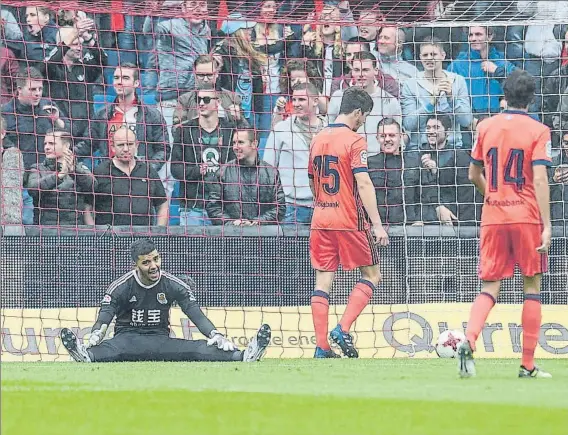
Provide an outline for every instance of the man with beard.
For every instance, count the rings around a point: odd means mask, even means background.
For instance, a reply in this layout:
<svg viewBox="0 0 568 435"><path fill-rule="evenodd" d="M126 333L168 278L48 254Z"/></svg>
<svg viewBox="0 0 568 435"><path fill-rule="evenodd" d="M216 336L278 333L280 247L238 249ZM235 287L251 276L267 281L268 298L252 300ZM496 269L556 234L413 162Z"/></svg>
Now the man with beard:
<svg viewBox="0 0 568 435"><path fill-rule="evenodd" d="M131 244L131 256L135 268L110 284L103 298L97 320L93 326L86 347L70 329L66 328L61 329L61 339L64 346L75 361L82 362L165 361L234 361L251 362L258 361L263 355L270 341L271 331L269 325L263 324L244 351L238 350L234 344L218 330L202 311L197 302L193 286L170 274L161 270L162 259L153 242L148 239L140 239ZM208 340L190 340L170 338L170 308L175 302ZM112 339L103 341L107 328L116 315L115 335Z"/></svg>

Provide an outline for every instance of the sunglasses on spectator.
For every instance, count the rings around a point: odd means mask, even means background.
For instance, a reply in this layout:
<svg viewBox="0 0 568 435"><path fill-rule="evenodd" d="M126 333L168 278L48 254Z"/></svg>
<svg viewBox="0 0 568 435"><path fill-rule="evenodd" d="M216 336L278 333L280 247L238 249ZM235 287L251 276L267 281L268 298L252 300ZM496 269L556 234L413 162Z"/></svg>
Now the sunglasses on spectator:
<svg viewBox="0 0 568 435"><path fill-rule="evenodd" d="M217 98L215 97L204 97L198 96L197 99L198 103L204 102L202 103L207 104L211 103L212 100L217 100Z"/></svg>

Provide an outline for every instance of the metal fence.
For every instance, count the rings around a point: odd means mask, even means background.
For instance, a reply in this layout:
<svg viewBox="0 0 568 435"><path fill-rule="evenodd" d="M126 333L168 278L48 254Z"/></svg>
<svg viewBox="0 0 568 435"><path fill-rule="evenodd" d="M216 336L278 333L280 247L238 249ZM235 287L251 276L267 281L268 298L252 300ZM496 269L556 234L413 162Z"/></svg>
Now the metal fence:
<svg viewBox="0 0 568 435"><path fill-rule="evenodd" d="M292 228L266 227L239 229L218 227L168 230L168 234L152 228L133 228L75 229L48 229L30 226L24 235L15 235L12 229L6 227L0 240L0 290L3 308L93 307L98 305L107 286L133 266L128 252L131 242L142 235L152 237L162 254L164 270L193 278L198 283L198 299L203 307L258 306L300 306L309 304L314 278L309 259L307 228ZM381 250L382 281L371 303L382 304L453 302L470 302L480 288L477 276L478 249L477 228L456 229L443 227L405 228L390 228L391 244ZM566 304L568 300L568 246L564 228L555 228L550 258L550 271L543 280L543 302L549 304ZM339 271L330 303L344 304L357 277L358 271ZM522 299L522 279L518 276L505 283L500 302L519 303Z"/></svg>

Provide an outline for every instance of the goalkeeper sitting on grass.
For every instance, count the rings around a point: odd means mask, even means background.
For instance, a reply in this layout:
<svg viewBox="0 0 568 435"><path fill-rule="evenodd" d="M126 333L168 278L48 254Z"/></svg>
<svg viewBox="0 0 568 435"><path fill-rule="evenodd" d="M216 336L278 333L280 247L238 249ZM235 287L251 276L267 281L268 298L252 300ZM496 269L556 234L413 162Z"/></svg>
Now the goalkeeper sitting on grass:
<svg viewBox="0 0 568 435"><path fill-rule="evenodd" d="M62 343L76 362L159 361L238 361L251 362L259 360L263 355L270 341L271 331L268 325L262 325L245 350L238 350L234 344L216 329L200 308L191 287L179 278L161 270L161 257L152 241L145 239L134 241L131 247L131 255L136 267L112 283L104 295L97 321L93 327L86 347L70 329L64 327L61 332ZM170 308L176 301L182 310L208 340L190 340L169 338L170 328L169 316ZM113 338L103 341L107 327L116 315L115 334Z"/></svg>

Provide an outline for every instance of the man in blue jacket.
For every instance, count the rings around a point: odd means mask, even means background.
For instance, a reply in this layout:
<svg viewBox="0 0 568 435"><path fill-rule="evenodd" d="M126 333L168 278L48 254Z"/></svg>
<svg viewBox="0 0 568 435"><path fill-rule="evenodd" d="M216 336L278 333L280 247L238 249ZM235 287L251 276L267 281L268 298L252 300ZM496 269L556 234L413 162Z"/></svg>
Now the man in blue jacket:
<svg viewBox="0 0 568 435"><path fill-rule="evenodd" d="M461 52L455 60L449 65L448 70L464 77L469 91L474 117L478 120L491 114L499 113L499 100L503 93L502 82L516 67L510 62L505 59L505 55L492 46L493 32L492 27L472 26L469 30L468 38L469 44L469 50Z"/></svg>

